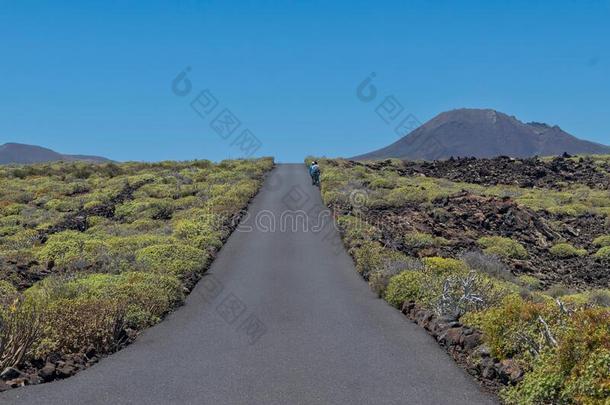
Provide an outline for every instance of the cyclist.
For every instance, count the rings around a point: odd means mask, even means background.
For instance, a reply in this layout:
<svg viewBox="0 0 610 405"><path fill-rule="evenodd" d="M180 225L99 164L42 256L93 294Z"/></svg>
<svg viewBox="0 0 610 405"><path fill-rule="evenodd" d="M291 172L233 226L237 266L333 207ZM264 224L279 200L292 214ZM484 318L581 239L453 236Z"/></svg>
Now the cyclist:
<svg viewBox="0 0 610 405"><path fill-rule="evenodd" d="M312 185L320 186L320 169L318 164L317 161L313 161L310 166L309 169L309 173L312 179Z"/></svg>

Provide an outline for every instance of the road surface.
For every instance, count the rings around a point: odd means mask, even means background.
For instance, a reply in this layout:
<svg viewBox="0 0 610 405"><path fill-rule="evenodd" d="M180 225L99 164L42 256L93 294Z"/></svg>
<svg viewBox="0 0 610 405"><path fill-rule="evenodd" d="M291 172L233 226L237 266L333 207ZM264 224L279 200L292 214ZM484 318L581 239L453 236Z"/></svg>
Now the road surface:
<svg viewBox="0 0 610 405"><path fill-rule="evenodd" d="M341 245L338 235L331 226L320 229L325 217L318 189L312 186L304 165L279 165L268 177L263 188L249 208L249 216L229 239L208 272L186 300L186 304L158 325L145 331L132 345L66 380L12 390L0 395L0 404L232 404L493 404L495 399L481 391L478 385L420 328L375 296L357 273L350 258ZM309 220L306 225L295 211L308 212Z"/></svg>

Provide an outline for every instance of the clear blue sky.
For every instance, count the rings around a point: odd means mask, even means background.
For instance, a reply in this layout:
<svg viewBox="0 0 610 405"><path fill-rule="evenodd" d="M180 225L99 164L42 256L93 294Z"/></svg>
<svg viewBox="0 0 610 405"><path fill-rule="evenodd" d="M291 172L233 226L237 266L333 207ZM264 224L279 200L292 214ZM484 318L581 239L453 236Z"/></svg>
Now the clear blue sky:
<svg viewBox="0 0 610 405"><path fill-rule="evenodd" d="M274 155L281 161L300 161L304 155L350 156L384 146L397 139L396 133L375 114L375 105L387 95L394 95L408 112L424 122L444 110L462 107L487 107L503 111L525 121L535 120L555 124L580 137L610 144L610 1L392 1L146 1L0 1L0 143L11 141L44 145L65 153L99 154L118 160L149 160L207 158L215 160L243 155L234 139L242 129L249 129L262 143L257 155ZM213 115L228 107L243 124L226 141L209 126L214 117L200 118L189 105L190 101L207 87L219 102ZM373 71L379 98L369 104L356 98L356 87ZM191 93L181 98L172 92L172 80L186 67L190 66Z"/></svg>

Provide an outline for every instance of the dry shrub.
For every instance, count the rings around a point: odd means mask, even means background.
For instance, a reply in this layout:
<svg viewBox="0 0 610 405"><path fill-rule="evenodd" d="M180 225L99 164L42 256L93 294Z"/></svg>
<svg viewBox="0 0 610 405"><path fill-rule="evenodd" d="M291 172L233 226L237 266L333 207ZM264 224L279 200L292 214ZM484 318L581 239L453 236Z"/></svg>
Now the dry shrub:
<svg viewBox="0 0 610 405"><path fill-rule="evenodd" d="M483 273L495 278L503 280L515 282L515 278L508 266L499 260L497 256L484 254L484 253L474 251L470 251L463 254L460 259L465 262L470 269Z"/></svg>
<svg viewBox="0 0 610 405"><path fill-rule="evenodd" d="M0 308L0 369L2 370L8 367L14 367L19 365L31 351L32 347L40 337L42 330L43 313L41 304L36 300L17 294L13 294L7 296L1 297Z"/></svg>
<svg viewBox="0 0 610 405"><path fill-rule="evenodd" d="M44 338L37 347L36 356L45 357L49 352L77 353L91 346L101 353L113 352L122 343L124 327L125 307L123 303L108 299L80 299L76 300L60 299L51 303L47 309L44 325Z"/></svg>

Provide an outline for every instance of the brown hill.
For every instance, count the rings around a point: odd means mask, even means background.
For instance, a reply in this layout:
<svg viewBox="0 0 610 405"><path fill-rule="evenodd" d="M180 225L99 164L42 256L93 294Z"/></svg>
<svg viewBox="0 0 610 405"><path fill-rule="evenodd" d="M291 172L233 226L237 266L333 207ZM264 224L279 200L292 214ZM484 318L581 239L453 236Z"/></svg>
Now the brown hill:
<svg viewBox="0 0 610 405"><path fill-rule="evenodd" d="M500 156L522 157L559 155L564 153L575 154L610 154L610 147L576 138L558 127L540 123L523 123L514 117L489 109L457 109L440 114L396 142L384 148L355 157L354 159L374 159L397 158L413 160L427 160L446 159L450 157L469 157L488 158Z"/></svg>
<svg viewBox="0 0 610 405"><path fill-rule="evenodd" d="M110 160L102 157L82 155L71 155L61 154L50 149L38 146L15 143L6 143L0 146L0 164L25 164L58 161L77 161L102 162L109 162Z"/></svg>

